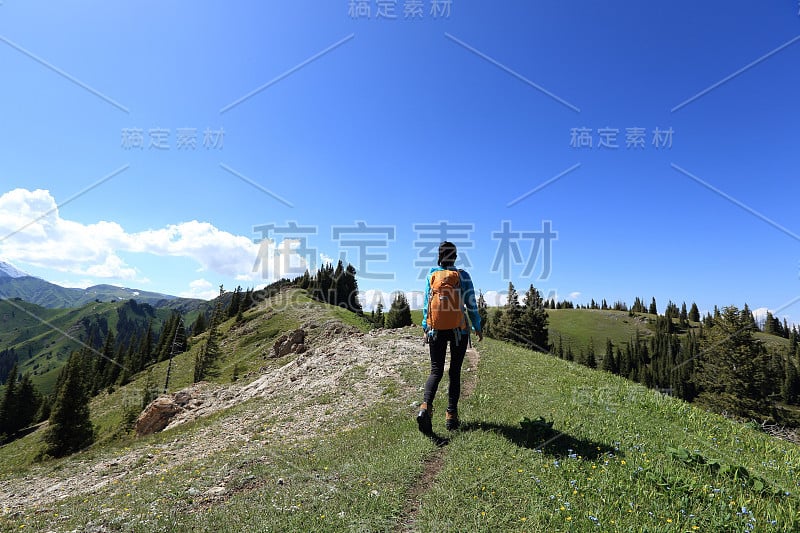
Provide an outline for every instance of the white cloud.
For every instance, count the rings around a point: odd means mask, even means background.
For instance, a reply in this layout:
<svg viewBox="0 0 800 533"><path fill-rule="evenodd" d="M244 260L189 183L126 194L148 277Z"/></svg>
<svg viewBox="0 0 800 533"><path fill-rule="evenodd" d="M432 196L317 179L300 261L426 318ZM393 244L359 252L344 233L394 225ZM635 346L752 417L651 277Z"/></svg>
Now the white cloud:
<svg viewBox="0 0 800 533"><path fill-rule="evenodd" d="M330 264L336 265L339 261L324 253L320 253L321 264L332 263Z"/></svg>
<svg viewBox="0 0 800 533"><path fill-rule="evenodd" d="M307 260L296 251L303 243L298 239L286 239L276 245L276 241L264 238L258 246L258 252L251 273L247 275L241 274L235 278L239 280L252 280L257 279L268 282L283 278L293 278L302 274L308 267Z"/></svg>
<svg viewBox="0 0 800 533"><path fill-rule="evenodd" d="M218 289L213 287L212 283L202 278L190 282L188 291L181 292L179 296L187 298L196 298L208 300L215 298L219 293Z"/></svg>
<svg viewBox="0 0 800 533"><path fill-rule="evenodd" d="M761 307L753 310L752 311L756 324L763 325L766 319L767 312L773 312L769 308L765 307Z"/></svg>
<svg viewBox="0 0 800 533"><path fill-rule="evenodd" d="M491 290L484 293L484 298L488 307L499 307L503 306L507 303L508 299L508 291L495 291Z"/></svg>
<svg viewBox="0 0 800 533"><path fill-rule="evenodd" d="M582 293L579 291L574 291L570 293L569 294L569 299L572 301L576 300L580 297Z"/></svg>
<svg viewBox="0 0 800 533"><path fill-rule="evenodd" d="M166 256L190 258L198 263L200 272L211 272L245 281L273 281L285 273L284 264L300 270L306 264L293 250L298 245L292 241L285 241L275 248L254 243L248 237L235 235L219 229L209 223L195 220L129 234L118 223L105 221L85 224L61 218L55 199L47 190L16 189L0 196L0 249L1 258L78 275L104 279L141 280L141 272L120 257L119 252L130 252ZM278 266L277 270L263 269L257 260L265 257L273 259L267 263ZM265 273L275 277L265 279Z"/></svg>

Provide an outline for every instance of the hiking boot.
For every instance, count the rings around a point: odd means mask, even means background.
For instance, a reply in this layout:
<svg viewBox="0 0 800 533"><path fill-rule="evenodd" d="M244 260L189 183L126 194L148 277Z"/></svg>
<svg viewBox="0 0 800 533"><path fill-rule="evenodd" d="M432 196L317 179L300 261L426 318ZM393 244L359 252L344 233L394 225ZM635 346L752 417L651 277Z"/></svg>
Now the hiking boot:
<svg viewBox="0 0 800 533"><path fill-rule="evenodd" d="M458 429L460 425L456 409L447 409L445 414L446 420L446 429L449 431L454 431Z"/></svg>
<svg viewBox="0 0 800 533"><path fill-rule="evenodd" d="M416 418L419 429L422 433L428 435L432 433L432 407L429 408L428 404L424 401L420 406L419 411Z"/></svg>

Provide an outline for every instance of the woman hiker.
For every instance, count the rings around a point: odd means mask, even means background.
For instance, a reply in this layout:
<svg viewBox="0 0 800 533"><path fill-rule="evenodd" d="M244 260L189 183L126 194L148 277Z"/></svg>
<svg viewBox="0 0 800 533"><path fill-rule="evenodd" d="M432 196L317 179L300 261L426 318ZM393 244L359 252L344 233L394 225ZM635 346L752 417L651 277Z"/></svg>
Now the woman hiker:
<svg viewBox="0 0 800 533"><path fill-rule="evenodd" d="M462 269L456 269L454 265L457 257L457 248L452 242L444 241L438 247L438 266L431 269L427 274L422 324L426 342L430 347L431 371L425 385L424 400L419 409L417 420L420 431L427 435L432 434L432 421L433 402L440 382L443 376L447 348L450 344L450 358L448 400L448 406L445 413L446 429L450 431L457 429L459 425L457 406L461 389L461 370L469 340L470 330L467 320L467 315L479 341L482 340L481 322L477 307L474 288L470 275Z"/></svg>

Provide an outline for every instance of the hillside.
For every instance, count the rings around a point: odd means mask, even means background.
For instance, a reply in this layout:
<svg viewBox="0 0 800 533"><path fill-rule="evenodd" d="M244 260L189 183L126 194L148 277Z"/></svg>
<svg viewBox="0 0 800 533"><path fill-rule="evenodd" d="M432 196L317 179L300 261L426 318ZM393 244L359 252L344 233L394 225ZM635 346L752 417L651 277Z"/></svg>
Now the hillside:
<svg viewBox="0 0 800 533"><path fill-rule="evenodd" d="M360 317L311 300L292 289L246 313L243 325L224 323L222 347L225 355L218 378L197 388L207 410L199 419L189 411L164 432L136 439L124 433L122 407L135 405L147 384L163 382L164 362L127 386L94 399L91 410L101 438L92 448L69 458L32 464L42 430L0 449L0 499L3 503L0 529L51 531L325 531L358 530L431 531L796 531L800 526L799 503L800 447L613 376L552 357L487 339L469 353L461 411L464 427L447 441L426 439L418 433L412 417L428 367L418 328L369 332ZM275 359L265 357L278 335L301 326L308 332L308 351ZM188 387L197 343L175 360L171 392ZM446 377L435 405L434 430L442 434Z"/></svg>
<svg viewBox="0 0 800 533"><path fill-rule="evenodd" d="M115 332L121 315L138 323L145 329L149 320L153 320L154 331L158 332L171 313L170 309L153 309L152 315L144 313L137 304L135 314L129 301L100 303L92 302L81 307L64 309L48 309L20 300L0 300L0 351L13 349L18 359L21 373L30 372L34 383L43 394L50 394L63 364L72 352L81 346L80 340L86 336L87 324L103 324Z"/></svg>

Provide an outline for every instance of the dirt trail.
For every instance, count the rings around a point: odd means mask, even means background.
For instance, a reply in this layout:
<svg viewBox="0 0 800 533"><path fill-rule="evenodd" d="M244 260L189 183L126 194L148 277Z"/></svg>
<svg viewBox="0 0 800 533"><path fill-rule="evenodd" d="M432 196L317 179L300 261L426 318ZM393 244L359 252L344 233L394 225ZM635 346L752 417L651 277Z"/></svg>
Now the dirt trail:
<svg viewBox="0 0 800 533"><path fill-rule="evenodd" d="M439 473L443 469L446 453L446 440L441 440L438 436L433 438L440 445L425 460L422 474L411 488L399 522L396 531L401 532L415 531L416 519L421 509L421 500L424 495L433 485ZM478 374L477 369L480 358L480 354L476 349L471 347L467 351L464 369L469 371L462 371L462 398L469 397L477 387L477 380Z"/></svg>

